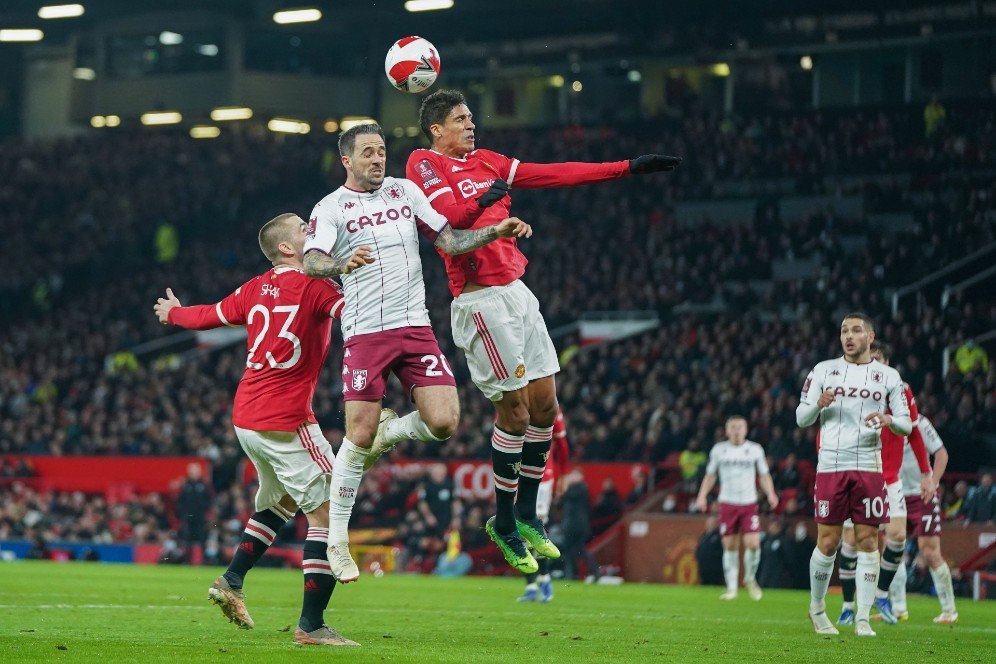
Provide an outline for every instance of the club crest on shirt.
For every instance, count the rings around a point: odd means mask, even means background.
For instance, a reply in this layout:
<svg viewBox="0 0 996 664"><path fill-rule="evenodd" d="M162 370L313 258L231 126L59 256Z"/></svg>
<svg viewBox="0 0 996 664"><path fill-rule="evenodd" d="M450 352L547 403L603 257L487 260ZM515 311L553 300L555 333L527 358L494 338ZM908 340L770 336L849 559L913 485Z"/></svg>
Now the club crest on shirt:
<svg viewBox="0 0 996 664"><path fill-rule="evenodd" d="M363 369L352 369L352 380L351 382L353 389L358 391L363 389L367 383L367 370Z"/></svg>
<svg viewBox="0 0 996 664"><path fill-rule="evenodd" d="M396 184L393 184L385 190L385 194L391 199L395 200L399 200L403 196L403 192L400 185Z"/></svg>
<svg viewBox="0 0 996 664"><path fill-rule="evenodd" d="M521 378L525 375L526 369L524 364L519 364L515 370L515 375L517 378Z"/></svg>
<svg viewBox="0 0 996 664"><path fill-rule="evenodd" d="M314 238L316 234L317 221L317 217L311 217L307 225L306 232L308 238Z"/></svg>
<svg viewBox="0 0 996 664"><path fill-rule="evenodd" d="M422 185L424 189L428 189L442 182L441 178L436 174L429 160L423 159L416 164L416 169L422 181Z"/></svg>
<svg viewBox="0 0 996 664"><path fill-rule="evenodd" d="M874 371L870 374L873 382L881 383L883 380L883 376L882 372L878 371Z"/></svg>

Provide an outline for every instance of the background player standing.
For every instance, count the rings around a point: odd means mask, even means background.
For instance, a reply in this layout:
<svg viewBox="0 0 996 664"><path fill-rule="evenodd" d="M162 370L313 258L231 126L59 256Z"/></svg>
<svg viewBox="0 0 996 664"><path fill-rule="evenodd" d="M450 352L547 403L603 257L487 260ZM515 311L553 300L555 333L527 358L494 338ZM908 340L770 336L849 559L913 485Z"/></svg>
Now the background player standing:
<svg viewBox="0 0 996 664"><path fill-rule="evenodd" d="M900 476L907 507L908 531L916 538L920 552L928 564L942 612L932 620L939 624L952 624L958 622L958 617L950 569L941 552L942 511L937 493L928 501L923 500L919 484L920 473L919 461L908 446L904 453ZM938 484L946 469L949 458L948 452L935 428L925 416L921 416L918 427L928 452L934 456L933 479ZM908 619L906 596L906 567L901 563L890 588L894 612L901 619Z"/></svg>
<svg viewBox="0 0 996 664"><path fill-rule="evenodd" d="M244 628L253 628L242 590L244 577L272 544L278 532L300 507L307 517L309 527L303 553L304 591L302 611L294 636L295 642L311 645L358 646L325 624L323 615L336 584L326 556L328 525L328 494L335 455L316 421L312 406L315 387L330 346L332 319L341 315L345 301L339 287L329 280L314 280L304 275L302 263L307 224L296 215L283 213L263 226L258 236L261 249L275 267L249 281L217 304L183 307L170 288L154 307L160 321L189 329L210 329L225 326L247 326L249 350L245 370L235 394L232 419L240 444L258 472L259 485L255 500L255 512L249 519L228 570L209 588L209 596L231 621ZM350 269L364 263L357 251L344 264Z"/></svg>
<svg viewBox="0 0 996 664"><path fill-rule="evenodd" d="M756 485L759 481L771 508L776 508L778 500L762 446L746 438L748 426L745 417L737 415L728 418L725 426L727 439L716 444L711 450L707 467L696 501L697 508L703 513L708 510L707 498L719 477L719 518L723 547L723 566L726 590L719 599L731 600L736 598L739 581L739 551L742 538L744 549L744 584L752 600L761 600L762 592L756 581L756 573L760 560L760 525L757 505L758 499Z"/></svg>
<svg viewBox="0 0 996 664"><path fill-rule="evenodd" d="M870 345L874 338L874 327L870 317L861 313L850 313L841 322L840 339L844 353L842 357L820 362L807 376L796 415L798 427L807 427L820 420L820 441L814 501L818 531L817 544L810 561L811 600L809 614L817 634L839 634L826 614L825 598L845 520L851 518L855 525L857 552L856 586L857 598L855 633L860 636L875 636L868 621L879 571L878 526L886 521L885 488L882 474L880 429L887 427L899 435L907 435L912 429L901 378L895 370L871 359Z"/></svg>
<svg viewBox="0 0 996 664"><path fill-rule="evenodd" d="M525 542L546 558L558 558L559 553L536 514L536 500L557 411L554 376L561 368L535 295L519 280L528 262L511 238L461 256L443 256L452 295L451 320L455 344L465 352L471 375L478 388L495 404L497 420L492 437L492 459L497 505L496 515L486 523L486 530L512 567L529 574L538 567ZM416 150L408 158L406 175L423 189L431 203L456 228L479 228L508 216L512 202L507 193L511 187L546 188L595 183L640 174L674 170L682 159L663 155L647 155L617 162L536 164L524 162L487 150L475 149L475 125L463 94L443 89L427 96L420 107L420 126L432 148Z"/></svg>
<svg viewBox="0 0 996 664"><path fill-rule="evenodd" d="M921 496L928 502L932 499L935 488L930 468L928 454L918 427L919 414L915 398L909 385L904 383L903 388L912 423L912 430L907 438L897 435L887 428L881 429L883 475L886 485L889 520L885 530L885 546L881 553L879 574L874 604L882 619L892 625L898 621L888 597L889 588L902 562L906 542L907 508L899 475L905 448L908 444L919 464ZM854 623L855 568L857 563L853 523L846 521L841 548L840 577L844 602L841 615L837 622L842 625ZM887 344L876 339L871 345L871 355L874 360L890 366L891 350Z"/></svg>
<svg viewBox="0 0 996 664"><path fill-rule="evenodd" d="M430 206L424 194L410 181L386 176L386 146L380 125L363 123L342 133L339 140L340 157L348 175L345 184L319 202L312 213L310 233L305 245L304 268L309 277L341 276L347 305L342 324L344 347L342 372L346 431L332 475L329 512L329 560L333 575L341 582L356 581L360 572L349 552L347 527L363 472L370 464L369 451L377 438L379 452L405 438L441 441L451 436L459 421L459 405L453 374L435 339L425 304L425 289L417 241L420 233L446 253L467 252L503 236L529 237L532 229L518 219L506 219L475 230L452 230L446 219ZM416 410L401 418L381 407L389 374L394 373L415 402ZM357 268L349 267L353 256L361 255L365 263Z"/></svg>

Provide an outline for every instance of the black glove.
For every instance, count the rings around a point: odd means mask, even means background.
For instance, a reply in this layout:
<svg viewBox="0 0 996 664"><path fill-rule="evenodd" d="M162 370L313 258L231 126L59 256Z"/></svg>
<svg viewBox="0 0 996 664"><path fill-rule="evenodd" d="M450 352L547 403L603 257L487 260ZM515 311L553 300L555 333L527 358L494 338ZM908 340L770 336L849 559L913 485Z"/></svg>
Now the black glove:
<svg viewBox="0 0 996 664"><path fill-rule="evenodd" d="M669 172L674 170L682 161L682 157L677 157L665 155L644 155L630 160L630 169L632 174L637 175L659 172Z"/></svg>
<svg viewBox="0 0 996 664"><path fill-rule="evenodd" d="M504 179L497 179L485 193L476 200L480 208L487 208L494 204L506 196L509 190L509 185Z"/></svg>

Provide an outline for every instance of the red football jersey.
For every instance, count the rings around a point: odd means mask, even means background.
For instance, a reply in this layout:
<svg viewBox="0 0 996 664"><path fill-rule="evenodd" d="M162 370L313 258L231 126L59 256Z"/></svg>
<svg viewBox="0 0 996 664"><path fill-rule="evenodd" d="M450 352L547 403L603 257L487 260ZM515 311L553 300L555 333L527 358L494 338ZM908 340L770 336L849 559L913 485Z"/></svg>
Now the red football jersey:
<svg viewBox="0 0 996 664"><path fill-rule="evenodd" d="M569 449L563 412L558 410L554 425L550 451L541 482L555 481L565 475L569 461Z"/></svg>
<svg viewBox="0 0 996 664"><path fill-rule="evenodd" d="M238 427L258 431L294 431L304 422L316 423L312 403L316 384L330 347L332 319L340 316L345 302L339 287L330 280L311 279L295 267L279 266L250 280L217 304L174 308L169 315L169 322L190 329L208 329L223 326L246 326L248 353L245 370L236 392L233 409L233 424Z"/></svg>
<svg viewBox="0 0 996 664"><path fill-rule="evenodd" d="M452 227L459 229L476 228L495 224L511 216L511 196L507 196L488 208L480 208L476 201L498 179L504 179L511 188L541 188L580 185L620 178L630 174L629 161L597 163L568 162L555 164L524 163L492 151L480 149L469 152L464 158L449 157L433 150L418 149L411 154L407 162L406 177L420 186L434 208L446 217ZM445 261L450 289L454 296L459 295L468 281L487 286L506 285L524 275L527 260L517 246L515 237L499 239L465 254L451 256L437 249Z"/></svg>
<svg viewBox="0 0 996 664"><path fill-rule="evenodd" d="M904 448L907 438L895 433L890 428L886 427L881 430L882 449L881 450L883 474L885 482L889 484L899 481L899 473L903 460ZM904 383L903 388L913 426L909 439L910 444L921 464L921 472L929 472L929 462L924 469L924 463L928 458L923 440L918 429L919 413L915 398L909 385Z"/></svg>

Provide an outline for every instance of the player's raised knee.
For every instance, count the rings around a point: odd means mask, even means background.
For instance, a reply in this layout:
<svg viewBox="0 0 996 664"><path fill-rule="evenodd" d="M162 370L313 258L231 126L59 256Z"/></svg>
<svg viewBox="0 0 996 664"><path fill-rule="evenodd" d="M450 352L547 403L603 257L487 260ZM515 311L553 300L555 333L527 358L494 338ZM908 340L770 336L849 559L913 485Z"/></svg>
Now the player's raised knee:
<svg viewBox="0 0 996 664"><path fill-rule="evenodd" d="M459 413L457 409L448 409L443 412L435 413L425 420L431 434L436 438L440 440L444 440L450 438L456 431L459 421Z"/></svg>

